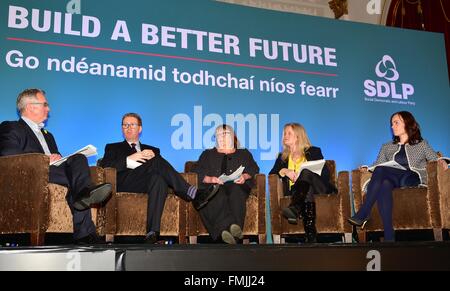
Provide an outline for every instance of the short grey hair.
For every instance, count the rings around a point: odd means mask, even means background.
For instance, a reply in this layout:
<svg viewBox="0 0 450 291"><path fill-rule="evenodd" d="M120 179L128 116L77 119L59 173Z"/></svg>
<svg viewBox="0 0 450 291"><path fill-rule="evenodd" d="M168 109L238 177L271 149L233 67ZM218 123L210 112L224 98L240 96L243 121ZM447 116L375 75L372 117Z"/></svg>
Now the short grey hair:
<svg viewBox="0 0 450 291"><path fill-rule="evenodd" d="M45 97L45 91L35 88L31 88L33 89L26 89L19 94L17 100L17 110L22 114L25 109L27 104L32 100L34 101L37 100L37 94L40 93L44 95Z"/></svg>

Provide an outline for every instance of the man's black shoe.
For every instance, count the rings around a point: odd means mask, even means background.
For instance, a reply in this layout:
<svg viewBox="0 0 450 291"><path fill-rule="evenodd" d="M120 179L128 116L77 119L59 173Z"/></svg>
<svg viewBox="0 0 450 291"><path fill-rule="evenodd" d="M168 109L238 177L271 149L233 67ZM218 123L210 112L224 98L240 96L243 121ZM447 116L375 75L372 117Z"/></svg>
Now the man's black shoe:
<svg viewBox="0 0 450 291"><path fill-rule="evenodd" d="M217 193L219 189L220 185L216 184L210 186L207 190L197 190L197 192L195 198L192 202L195 209L199 210L205 206Z"/></svg>
<svg viewBox="0 0 450 291"><path fill-rule="evenodd" d="M144 239L144 243L149 244L153 244L157 242L158 238L158 234L155 232L152 231L148 233L147 234Z"/></svg>
<svg viewBox="0 0 450 291"><path fill-rule="evenodd" d="M96 233L92 233L80 239L77 239L73 242L77 245L89 245L102 244L104 243Z"/></svg>
<svg viewBox="0 0 450 291"><path fill-rule="evenodd" d="M80 194L80 198L74 202L73 207L78 210L81 211L88 209L95 205L101 204L103 202L109 197L112 192L112 185L109 183L105 183L97 186L84 192L84 193Z"/></svg>
<svg viewBox="0 0 450 291"><path fill-rule="evenodd" d="M166 241L165 241L161 239L160 238L159 234L160 233L151 231L145 236L144 241L145 244L166 244Z"/></svg>

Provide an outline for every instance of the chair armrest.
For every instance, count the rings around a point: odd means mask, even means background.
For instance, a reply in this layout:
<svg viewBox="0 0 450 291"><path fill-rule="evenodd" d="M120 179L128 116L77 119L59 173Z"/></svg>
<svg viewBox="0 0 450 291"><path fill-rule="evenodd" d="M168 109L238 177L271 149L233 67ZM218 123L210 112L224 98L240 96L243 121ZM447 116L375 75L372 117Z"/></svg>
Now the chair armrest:
<svg viewBox="0 0 450 291"><path fill-rule="evenodd" d="M358 169L356 169L352 171L352 186L353 202L353 206L355 210L355 212L358 211L362 204L363 200L364 184L371 178L372 174L369 172L362 172Z"/></svg>
<svg viewBox="0 0 450 291"><path fill-rule="evenodd" d="M197 236L199 233L200 225L200 218L198 213L190 202L186 207L186 232L187 236ZM184 173L181 175L186 175L186 177L190 176L189 177L186 181L192 180L193 184L190 185L194 185L198 186L198 177L197 173L191 172L186 172L188 173ZM189 170L194 163L195 162L189 162L185 164L191 163L188 165L190 166L185 167L185 170Z"/></svg>
<svg viewBox="0 0 450 291"><path fill-rule="evenodd" d="M442 228L450 229L450 169L445 170L438 165L437 173L439 194L440 198L440 211L442 224Z"/></svg>
<svg viewBox="0 0 450 291"><path fill-rule="evenodd" d="M281 211L279 201L279 197L283 197L283 187L280 179L278 175L274 174L268 176L269 184L270 205L271 219L272 233L277 235L281 234Z"/></svg>
<svg viewBox="0 0 450 291"><path fill-rule="evenodd" d="M103 168L103 183L112 183L112 193L110 199L107 201L105 206L101 208L101 212L103 210L105 219L103 233L100 229L101 234L115 234L117 229L117 183L116 179L117 175L117 172L115 168Z"/></svg>
<svg viewBox="0 0 450 291"><path fill-rule="evenodd" d="M27 232L36 233L41 233L45 232L48 226L49 208L49 192L48 188L49 178L49 157L42 154L24 154L20 155L0 157L0 233L23 233Z"/></svg>
<svg viewBox="0 0 450 291"><path fill-rule="evenodd" d="M431 223L434 228L441 228L442 221L441 220L441 211L440 206L442 199L439 187L438 180L438 165L437 161L431 161L427 163L427 175L428 179L427 184L427 200L429 204L431 219Z"/></svg>
<svg viewBox="0 0 450 291"><path fill-rule="evenodd" d="M105 183L104 180L104 169L100 167L96 166L91 166L90 169L90 173L92 182L96 185L103 183Z"/></svg>
<svg viewBox="0 0 450 291"><path fill-rule="evenodd" d="M197 182L198 177L197 173L192 172L188 172L186 173L180 173L185 180L191 185L196 186L198 185L198 180Z"/></svg>
<svg viewBox="0 0 450 291"><path fill-rule="evenodd" d="M340 199L340 206L343 220L340 222L343 224L343 228L345 232L350 232L352 231L352 227L346 222L346 218L350 217L351 215L350 192L349 177L350 175L348 171L340 171L338 174L337 187L338 185L338 195L340 196L339 201Z"/></svg>
<svg viewBox="0 0 450 291"><path fill-rule="evenodd" d="M188 236L192 235L190 232L198 233L199 226L198 224L200 219L197 213L194 214L196 211L191 203L184 200L180 198L180 224L179 229L184 229L183 236ZM187 172L185 173L180 173L183 177L189 184L194 186L198 186L198 177L197 173L191 172Z"/></svg>
<svg viewBox="0 0 450 291"><path fill-rule="evenodd" d="M265 234L266 232L266 176L263 174L256 174L255 177L255 185L257 190L258 208L258 234Z"/></svg>

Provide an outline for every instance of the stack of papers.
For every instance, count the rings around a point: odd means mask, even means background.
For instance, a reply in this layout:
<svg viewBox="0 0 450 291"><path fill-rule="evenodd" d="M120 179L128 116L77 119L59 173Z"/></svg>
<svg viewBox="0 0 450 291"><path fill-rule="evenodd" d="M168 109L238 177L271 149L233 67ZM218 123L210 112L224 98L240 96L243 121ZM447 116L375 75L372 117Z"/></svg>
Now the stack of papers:
<svg viewBox="0 0 450 291"><path fill-rule="evenodd" d="M242 174L245 168L241 165L235 172L229 175L222 174L218 179L222 181L224 183L232 181L234 181L239 178Z"/></svg>
<svg viewBox="0 0 450 291"><path fill-rule="evenodd" d="M315 173L320 176L323 168L325 164L325 160L323 159L321 160L310 161L302 163L300 167L298 173L298 175L299 177L303 169L307 169Z"/></svg>
<svg viewBox="0 0 450 291"><path fill-rule="evenodd" d="M407 169L398 163L394 160L390 161L383 163L370 167L368 167L368 170L371 172L373 172L376 167L381 166L394 168L403 170L407 170Z"/></svg>
<svg viewBox="0 0 450 291"><path fill-rule="evenodd" d="M89 157L97 155L97 148L96 148L92 145L88 145L86 146L72 154L62 158L58 160L51 163L49 164L52 166L59 166L63 163L69 158L77 154L82 154L87 157Z"/></svg>

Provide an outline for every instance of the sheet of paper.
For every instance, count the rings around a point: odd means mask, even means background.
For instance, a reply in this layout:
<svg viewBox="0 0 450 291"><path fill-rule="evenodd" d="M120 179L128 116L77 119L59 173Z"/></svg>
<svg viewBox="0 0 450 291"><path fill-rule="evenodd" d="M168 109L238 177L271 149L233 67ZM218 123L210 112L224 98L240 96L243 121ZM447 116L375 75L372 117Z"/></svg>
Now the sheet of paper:
<svg viewBox="0 0 450 291"><path fill-rule="evenodd" d="M325 164L325 160L323 158L322 160L310 161L302 163L299 170L298 174L299 176L302 171L302 170L307 169L319 175L320 177L323 168Z"/></svg>
<svg viewBox="0 0 450 291"><path fill-rule="evenodd" d="M391 161L390 161L376 165L377 166L368 167L368 170L371 172L373 172L376 167L381 166L390 167L399 169L403 170L407 170L407 169L398 163L394 160L393 160Z"/></svg>
<svg viewBox="0 0 450 291"><path fill-rule="evenodd" d="M62 158L58 160L51 163L49 164L55 166L59 166L63 163L70 157L77 154L82 154L87 157L89 157L97 155L97 148L92 145L88 145L86 146L72 154Z"/></svg>
<svg viewBox="0 0 450 291"><path fill-rule="evenodd" d="M229 175L222 174L219 178L223 183L229 182L230 181L234 181L239 178L242 174L245 168L241 165L236 171Z"/></svg>

